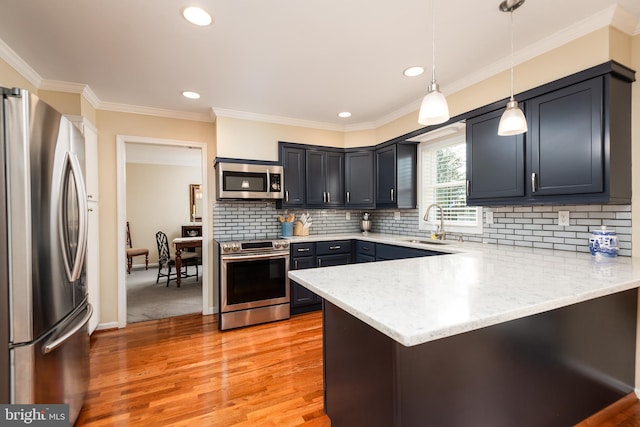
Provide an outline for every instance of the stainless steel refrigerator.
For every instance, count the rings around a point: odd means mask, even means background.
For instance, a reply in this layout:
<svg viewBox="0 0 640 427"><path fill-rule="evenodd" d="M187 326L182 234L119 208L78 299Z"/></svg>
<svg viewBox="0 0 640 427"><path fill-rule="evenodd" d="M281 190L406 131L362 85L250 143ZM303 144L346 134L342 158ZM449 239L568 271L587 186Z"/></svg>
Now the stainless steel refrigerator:
<svg viewBox="0 0 640 427"><path fill-rule="evenodd" d="M84 263L87 243L87 201L84 180L84 138L77 128L57 111L25 90L0 88L2 99L0 110L0 168L0 263L0 343L3 347L0 359L0 403L35 404L68 404L71 422L75 422L83 403L89 381L89 347L88 322L93 310L88 302Z"/></svg>

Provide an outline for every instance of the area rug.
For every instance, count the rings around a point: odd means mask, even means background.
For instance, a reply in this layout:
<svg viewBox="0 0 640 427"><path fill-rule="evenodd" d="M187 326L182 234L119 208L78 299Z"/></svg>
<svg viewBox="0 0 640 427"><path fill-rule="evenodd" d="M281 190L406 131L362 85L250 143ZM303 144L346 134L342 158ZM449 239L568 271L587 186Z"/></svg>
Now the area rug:
<svg viewBox="0 0 640 427"><path fill-rule="evenodd" d="M157 268L151 267L147 270L142 269L132 270L131 274L127 274L126 286L127 290L127 323L132 323L202 312L202 266L199 266L199 278L191 277L181 280L181 287L177 288L175 280L172 280L166 287L166 277L161 279L156 285ZM190 271L195 267L189 267Z"/></svg>

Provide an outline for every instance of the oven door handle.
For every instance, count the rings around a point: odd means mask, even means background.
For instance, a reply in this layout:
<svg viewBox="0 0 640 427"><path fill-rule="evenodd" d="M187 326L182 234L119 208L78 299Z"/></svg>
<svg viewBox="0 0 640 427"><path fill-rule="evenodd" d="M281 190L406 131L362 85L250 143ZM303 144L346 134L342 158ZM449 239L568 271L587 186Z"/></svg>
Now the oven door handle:
<svg viewBox="0 0 640 427"><path fill-rule="evenodd" d="M240 255L236 255L222 256L221 259L223 261L230 261L239 260L246 261L262 259L288 258L289 258L289 253L280 253L278 254L270 253L268 254L256 254Z"/></svg>

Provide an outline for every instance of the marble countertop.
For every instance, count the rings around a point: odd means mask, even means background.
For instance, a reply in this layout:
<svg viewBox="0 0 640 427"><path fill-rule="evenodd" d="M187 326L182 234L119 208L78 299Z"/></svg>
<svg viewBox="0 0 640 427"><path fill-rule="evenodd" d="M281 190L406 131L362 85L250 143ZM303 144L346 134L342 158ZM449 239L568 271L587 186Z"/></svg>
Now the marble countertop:
<svg viewBox="0 0 640 427"><path fill-rule="evenodd" d="M446 255L290 271L289 277L332 303L405 346L411 346L555 309L640 286L640 258L621 257L613 258L594 257L589 254L467 242L444 245L431 245L407 242L413 237L381 234L364 235L357 233L292 238L290 242L320 241L346 239L356 239L407 246L445 252Z"/></svg>

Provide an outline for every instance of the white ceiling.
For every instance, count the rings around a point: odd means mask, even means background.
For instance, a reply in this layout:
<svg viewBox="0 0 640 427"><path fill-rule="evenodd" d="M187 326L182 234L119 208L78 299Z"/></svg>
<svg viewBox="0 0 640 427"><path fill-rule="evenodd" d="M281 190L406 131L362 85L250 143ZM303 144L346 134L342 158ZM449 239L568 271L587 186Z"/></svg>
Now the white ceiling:
<svg viewBox="0 0 640 427"><path fill-rule="evenodd" d="M87 84L94 103L104 109L183 114L188 117L207 120L213 108L216 114L345 130L374 127L417 109L430 81L431 55L430 0L92 0L1 0L0 19L0 56L21 70L28 69L28 78L40 88L64 88L66 83ZM498 10L499 0L435 0L437 81L447 95L510 66L509 15ZM520 62L610 23L630 34L640 33L640 0L529 0L514 13L516 62ZM201 5L214 16L214 23L207 27L195 27L183 19L179 11L187 5ZM421 77L407 78L401 72L411 65L423 65L427 70ZM202 98L193 102L180 96L185 89L202 93ZM350 119L338 119L337 112L347 110L354 114Z"/></svg>

